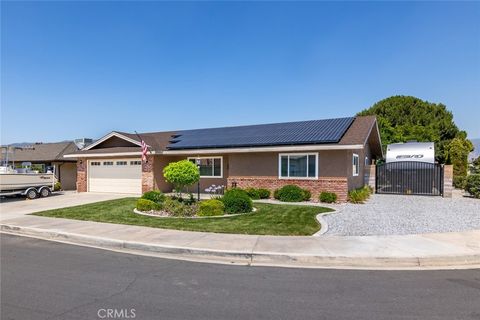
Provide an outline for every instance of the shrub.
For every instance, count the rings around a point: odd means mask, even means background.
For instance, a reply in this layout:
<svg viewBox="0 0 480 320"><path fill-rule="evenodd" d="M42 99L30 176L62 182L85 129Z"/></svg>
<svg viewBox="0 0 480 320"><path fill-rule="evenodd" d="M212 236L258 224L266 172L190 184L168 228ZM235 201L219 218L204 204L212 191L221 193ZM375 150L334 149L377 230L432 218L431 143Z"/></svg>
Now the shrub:
<svg viewBox="0 0 480 320"><path fill-rule="evenodd" d="M146 199L141 198L137 200L136 205L136 209L140 211L144 211L159 210L161 209L161 205L153 201Z"/></svg>
<svg viewBox="0 0 480 320"><path fill-rule="evenodd" d="M55 181L54 187L54 191L60 191L61 189L61 184L58 180L56 183Z"/></svg>
<svg viewBox="0 0 480 320"><path fill-rule="evenodd" d="M225 207L222 201L214 199L209 199L211 200L205 200L200 202L199 205L198 216L223 216Z"/></svg>
<svg viewBox="0 0 480 320"><path fill-rule="evenodd" d="M274 195L276 199L281 201L284 202L299 202L304 200L308 195L304 190L299 187L295 185L286 185L281 188L276 190L275 189Z"/></svg>
<svg viewBox="0 0 480 320"><path fill-rule="evenodd" d="M191 205L195 203L197 201L194 196L192 192L188 193L188 198L184 198L183 195L171 195L170 198L179 202L187 205Z"/></svg>
<svg viewBox="0 0 480 320"><path fill-rule="evenodd" d="M166 181L173 184L176 191L181 194L185 187L189 185L193 184L199 181L200 177L199 170L195 164L188 160L181 160L181 161L169 163L163 170L163 173Z"/></svg>
<svg viewBox="0 0 480 320"><path fill-rule="evenodd" d="M262 188L260 188L259 190L258 188L259 198L262 199L268 199L270 198L270 194L271 194L270 190Z"/></svg>
<svg viewBox="0 0 480 320"><path fill-rule="evenodd" d="M246 191L246 192L250 198L256 200L260 199L260 197L259 190L254 188L248 188L244 190Z"/></svg>
<svg viewBox="0 0 480 320"><path fill-rule="evenodd" d="M190 205L181 202L177 200L173 199L169 197L166 197L165 201L163 203L163 210L169 213L170 215L178 217L190 217L196 215L198 211L198 207L196 204Z"/></svg>
<svg viewBox="0 0 480 320"><path fill-rule="evenodd" d="M222 199L223 203L225 207L225 212L228 214L242 213L251 212L253 207L252 201L248 195L245 191L240 189L235 188L226 191Z"/></svg>
<svg viewBox="0 0 480 320"><path fill-rule="evenodd" d="M326 203L333 203L337 201L337 196L335 193L331 192L321 192L319 198L320 201Z"/></svg>
<svg viewBox="0 0 480 320"><path fill-rule="evenodd" d="M310 190L306 189L304 189L302 190L304 195L303 200L305 201L309 201L311 198L311 194Z"/></svg>
<svg viewBox="0 0 480 320"><path fill-rule="evenodd" d="M348 201L352 203L364 203L369 197L371 193L371 191L369 187L366 186L352 190L348 192Z"/></svg>
<svg viewBox="0 0 480 320"><path fill-rule="evenodd" d="M460 189L464 189L466 187L467 177L465 176L454 176L453 179L453 186L456 188Z"/></svg>
<svg viewBox="0 0 480 320"><path fill-rule="evenodd" d="M464 189L474 197L476 198L480 198L480 174L472 174L467 177L465 187Z"/></svg>
<svg viewBox="0 0 480 320"><path fill-rule="evenodd" d="M144 199L146 199L152 201L156 203L161 203L165 200L165 196L162 192L158 190L153 190L155 191L149 191L144 193L141 198Z"/></svg>

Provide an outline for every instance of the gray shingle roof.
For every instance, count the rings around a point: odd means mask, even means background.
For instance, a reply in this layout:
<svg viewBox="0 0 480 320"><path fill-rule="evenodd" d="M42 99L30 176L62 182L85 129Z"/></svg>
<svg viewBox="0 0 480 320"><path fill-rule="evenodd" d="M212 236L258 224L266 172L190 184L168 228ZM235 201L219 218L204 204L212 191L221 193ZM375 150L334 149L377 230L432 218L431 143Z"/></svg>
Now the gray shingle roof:
<svg viewBox="0 0 480 320"><path fill-rule="evenodd" d="M34 144L26 147L22 149L16 149L14 153L9 155L9 161L22 162L26 161L33 162L40 162L63 161L75 161L72 159L67 159L63 158L63 154L68 154L74 152L78 150L74 142L68 141L63 142L53 143L46 143ZM1 159L4 160L5 154L2 149Z"/></svg>
<svg viewBox="0 0 480 320"><path fill-rule="evenodd" d="M338 143L353 122L355 118L350 117L348 118L343 118L303 121L257 125L188 130L178 131L167 148L171 150L210 148L241 147L267 146L311 144Z"/></svg>

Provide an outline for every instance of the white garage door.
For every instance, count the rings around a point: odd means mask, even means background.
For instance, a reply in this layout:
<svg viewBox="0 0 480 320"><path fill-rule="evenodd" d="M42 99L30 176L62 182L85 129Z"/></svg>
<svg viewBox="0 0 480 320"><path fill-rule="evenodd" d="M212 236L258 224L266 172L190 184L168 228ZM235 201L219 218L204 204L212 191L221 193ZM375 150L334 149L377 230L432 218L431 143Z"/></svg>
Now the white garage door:
<svg viewBox="0 0 480 320"><path fill-rule="evenodd" d="M88 163L88 174L89 178L88 183L88 190L92 192L122 193L137 194L141 194L141 159L136 159L129 158L125 159L111 159L89 160Z"/></svg>

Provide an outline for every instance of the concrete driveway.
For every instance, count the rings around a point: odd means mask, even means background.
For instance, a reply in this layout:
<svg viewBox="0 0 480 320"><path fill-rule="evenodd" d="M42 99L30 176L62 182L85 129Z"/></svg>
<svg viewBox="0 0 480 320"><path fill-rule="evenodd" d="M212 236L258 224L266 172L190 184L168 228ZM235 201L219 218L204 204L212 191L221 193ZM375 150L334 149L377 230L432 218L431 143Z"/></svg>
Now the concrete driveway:
<svg viewBox="0 0 480 320"><path fill-rule="evenodd" d="M109 200L127 197L131 197L133 195L104 193L78 193L75 191L66 191L53 194L47 198L40 198L33 200L28 200L22 197L14 198L5 198L0 200L0 221L2 221L35 212L73 206L108 200Z"/></svg>

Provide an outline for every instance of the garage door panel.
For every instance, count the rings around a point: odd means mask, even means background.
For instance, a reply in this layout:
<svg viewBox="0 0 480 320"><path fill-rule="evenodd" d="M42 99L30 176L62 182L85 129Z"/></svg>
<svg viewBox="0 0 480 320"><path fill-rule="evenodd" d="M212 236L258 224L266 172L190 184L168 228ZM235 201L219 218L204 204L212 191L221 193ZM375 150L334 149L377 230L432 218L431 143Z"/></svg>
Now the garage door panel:
<svg viewBox="0 0 480 320"><path fill-rule="evenodd" d="M140 159L118 159L110 159L90 160L88 168L89 183L88 181L89 191L94 192L127 193L136 194L141 194L141 165L138 165Z"/></svg>
<svg viewBox="0 0 480 320"><path fill-rule="evenodd" d="M139 186L140 181L137 179L123 179L119 178L111 179L100 179L90 178L90 192L101 192L124 193L130 193L137 194L141 192Z"/></svg>

